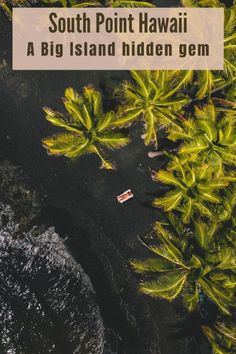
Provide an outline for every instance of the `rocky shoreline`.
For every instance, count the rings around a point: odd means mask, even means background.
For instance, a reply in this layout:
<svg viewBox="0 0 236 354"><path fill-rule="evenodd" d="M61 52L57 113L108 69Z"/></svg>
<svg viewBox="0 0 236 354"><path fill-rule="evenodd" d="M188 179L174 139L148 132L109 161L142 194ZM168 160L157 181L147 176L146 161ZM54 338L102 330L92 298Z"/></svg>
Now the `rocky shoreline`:
<svg viewBox="0 0 236 354"><path fill-rule="evenodd" d="M1 190L1 197L12 202L18 218L16 216L10 205L0 204L0 270L2 282L0 295L1 311L1 321L0 330L1 336L0 345L1 353L10 353L20 354L33 353L43 354L49 353L62 354L66 353L97 354L103 354L105 341L104 332L104 327L100 312L97 304L94 290L90 280L79 263L75 261L67 249L63 241L55 231L53 227L47 228L34 225L32 230L30 225L40 204L36 203L36 195L26 188L23 180L19 176L19 169L6 164L1 169L1 189L8 179L8 187L5 191ZM31 213L28 208L32 202ZM8 176L15 177L15 182Z"/></svg>

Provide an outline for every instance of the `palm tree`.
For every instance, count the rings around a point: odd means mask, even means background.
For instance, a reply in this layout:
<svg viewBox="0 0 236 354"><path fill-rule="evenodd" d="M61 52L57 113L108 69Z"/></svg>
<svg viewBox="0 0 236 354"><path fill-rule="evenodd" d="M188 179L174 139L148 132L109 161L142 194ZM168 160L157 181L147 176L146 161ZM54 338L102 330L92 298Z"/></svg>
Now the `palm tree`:
<svg viewBox="0 0 236 354"><path fill-rule="evenodd" d="M215 168L209 165L205 164L193 166L187 162L183 163L177 157L173 157L168 170L160 170L154 175L154 179L173 188L162 197L154 199L153 205L157 207L162 208L167 212L174 210L181 212L183 221L185 223L189 223L192 218L199 214L211 218L218 218L218 213L215 214L214 205L225 207L225 199L222 192L222 195L218 192L223 189L227 190L229 183L235 181L236 177L230 175L228 176L222 175L216 177Z"/></svg>
<svg viewBox="0 0 236 354"><path fill-rule="evenodd" d="M236 263L235 252L233 248L223 244L219 246L216 241L220 236L214 223L205 223L199 220L195 222L193 231L183 225L179 219L170 214L167 222L157 222L154 227L155 234L149 242L141 242L156 256L142 261L132 259L131 264L135 271L142 274L144 278L139 287L140 291L152 297L165 299L171 301L181 296L185 307L190 311L195 310L199 304L200 294L203 293L216 304L222 313L230 315L230 309L234 304L235 280L235 271Z"/></svg>
<svg viewBox="0 0 236 354"><path fill-rule="evenodd" d="M190 157L194 160L209 164L215 166L215 170L218 175L224 174L224 168L229 166L236 167L236 111L232 109L216 108L212 102L209 102L208 104L202 107L195 107L194 115L181 121L181 127L172 126L169 130L168 138L173 141L181 140L181 144L178 152L183 158Z"/></svg>
<svg viewBox="0 0 236 354"><path fill-rule="evenodd" d="M190 76L189 72L183 72L178 75L174 72L162 71L131 71L133 82L125 81L116 91L116 96L122 101L118 113L118 117L114 124L119 127L128 126L140 119L144 124L144 139L146 145L153 143L157 146L157 130L160 125L166 127L178 124L178 119L177 114L190 100L182 94L177 93L180 89L183 86L190 80Z"/></svg>
<svg viewBox="0 0 236 354"><path fill-rule="evenodd" d="M202 329L204 333L208 339L212 347L213 354L232 354L236 353L236 324L231 321L227 319L220 322L216 322L213 326L202 326Z"/></svg>
<svg viewBox="0 0 236 354"><path fill-rule="evenodd" d="M85 1L79 0L43 0L44 2L51 3L59 2L65 7L85 8L88 7L106 7L121 8L119 7L128 8L132 8L137 7L135 8L142 7L155 7L153 4L147 1L122 0L89 0Z"/></svg>
<svg viewBox="0 0 236 354"><path fill-rule="evenodd" d="M89 85L83 88L83 94L79 95L73 88L67 88L65 92L65 97L63 101L68 114L64 114L54 111L47 107L44 107L47 120L54 125L65 129L67 132L57 134L42 140L42 144L47 150L50 155L63 155L70 158L76 158L86 154L95 154L101 159L101 168L110 169L114 169L115 165L106 159L104 155L103 148L112 149L118 149L128 144L130 140L124 134L117 132L113 129L113 121L115 117L115 113L111 111L107 113L103 113L101 94Z"/></svg>

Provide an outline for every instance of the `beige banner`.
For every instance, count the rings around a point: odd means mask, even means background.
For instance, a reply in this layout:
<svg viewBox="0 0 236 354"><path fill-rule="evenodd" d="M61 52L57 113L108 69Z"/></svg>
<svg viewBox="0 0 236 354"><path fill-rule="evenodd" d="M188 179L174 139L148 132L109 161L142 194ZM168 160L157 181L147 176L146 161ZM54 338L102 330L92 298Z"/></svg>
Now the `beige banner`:
<svg viewBox="0 0 236 354"><path fill-rule="evenodd" d="M74 9L48 8L15 8L13 12L13 70L127 70L131 69L144 70L150 69L173 70L198 69L223 70L223 62L224 9L220 8L170 8L110 9L106 8Z"/></svg>

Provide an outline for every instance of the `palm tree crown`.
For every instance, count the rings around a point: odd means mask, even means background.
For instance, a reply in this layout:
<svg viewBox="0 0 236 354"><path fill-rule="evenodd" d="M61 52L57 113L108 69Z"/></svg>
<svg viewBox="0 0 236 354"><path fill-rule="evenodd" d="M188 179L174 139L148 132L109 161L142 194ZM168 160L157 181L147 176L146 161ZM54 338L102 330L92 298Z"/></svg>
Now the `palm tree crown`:
<svg viewBox="0 0 236 354"><path fill-rule="evenodd" d="M182 141L179 151L179 155L184 158L190 156L194 160L203 163L207 163L214 166L219 175L224 173L224 166L236 166L236 110L216 108L211 101L205 106L201 107L195 107L195 111L192 117L181 120L181 127L171 127L169 130L169 139L174 141L178 140Z"/></svg>
<svg viewBox="0 0 236 354"><path fill-rule="evenodd" d="M155 199L153 203L154 206L163 208L167 212L174 210L179 210L182 214L183 223L189 223L194 216L199 214L204 216L213 218L215 213L214 205L224 205L224 201L223 193L220 195L219 191L226 188L230 182L234 182L236 178L233 176L216 176L215 169L209 165L205 164L197 166L193 166L187 162L182 167L182 163L178 157L174 157L169 167L169 171L163 170L158 171L154 176L154 179L159 182L172 186L172 189L169 191L162 197Z"/></svg>
<svg viewBox="0 0 236 354"><path fill-rule="evenodd" d="M176 93L185 83L188 79L184 73L178 75L176 74L164 71L131 71L132 82L125 81L116 92L117 97L121 99L122 104L119 109L118 113L118 117L115 123L116 126L123 126L130 125L136 120L140 119L144 122L145 144L155 143L157 146L157 131L158 125L167 126L178 124L177 114L189 100L187 97Z"/></svg>
<svg viewBox="0 0 236 354"><path fill-rule="evenodd" d="M230 307L234 305L234 291L236 264L235 251L230 247L224 244L219 247L216 241L220 237L216 236L218 231L215 223L211 225L200 221L194 222L194 232L186 227L174 215L169 215L168 222L157 222L154 227L155 231L155 238L150 241L153 244L145 243L145 245L155 256L155 258L149 258L143 261L134 260L130 263L136 271L144 275L144 279L140 286L140 290L144 293L151 296L165 299L172 301L181 294L185 307L190 311L196 309L200 300L200 293L202 292L214 302L224 314L230 315Z"/></svg>
<svg viewBox="0 0 236 354"><path fill-rule="evenodd" d="M129 143L129 139L123 134L114 130L112 125L115 115L113 111L106 113L103 112L101 94L92 87L88 86L83 89L83 95L79 95L74 89L70 88L66 89L65 93L64 104L67 111L67 115L62 115L61 113L54 111L49 108L45 107L46 119L54 125L64 128L67 132L54 135L54 136L43 139L42 144L47 150L49 154L56 155L63 155L70 158L75 158L87 154L94 154L98 155L101 161L101 168L110 169L114 169L115 165L106 159L103 151L103 147L110 149L118 149Z"/></svg>

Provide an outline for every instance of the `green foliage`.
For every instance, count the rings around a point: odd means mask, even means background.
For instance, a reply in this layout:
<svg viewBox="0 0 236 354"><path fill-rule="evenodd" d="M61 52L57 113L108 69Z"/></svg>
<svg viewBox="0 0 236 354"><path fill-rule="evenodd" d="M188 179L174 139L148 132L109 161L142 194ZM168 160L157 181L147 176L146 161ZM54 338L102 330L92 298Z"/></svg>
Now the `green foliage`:
<svg viewBox="0 0 236 354"><path fill-rule="evenodd" d="M118 7L131 8L151 7L155 7L151 2L147 1L143 1L125 0L107 0L108 6L116 8Z"/></svg>
<svg viewBox="0 0 236 354"><path fill-rule="evenodd" d="M236 351L236 327L234 323L231 321L227 320L223 322L218 322L213 325L212 327L208 326L202 326L202 329L212 346L213 354L234 354Z"/></svg>
<svg viewBox="0 0 236 354"><path fill-rule="evenodd" d="M236 7L235 4L232 8L228 9L225 10L225 25L224 30L225 34L224 45L224 68L223 77L235 80L236 72L236 58L235 54L236 46L236 32L235 34L236 28Z"/></svg>
<svg viewBox="0 0 236 354"><path fill-rule="evenodd" d="M203 100L206 96L210 96L212 92L212 90L214 86L215 81L214 80L214 75L212 71L206 70L202 70L204 71L195 71L196 82L197 90L195 95L198 100Z"/></svg>
<svg viewBox="0 0 236 354"><path fill-rule="evenodd" d="M224 7L224 4L218 0L182 0L182 5L186 7Z"/></svg>
<svg viewBox="0 0 236 354"><path fill-rule="evenodd" d="M230 82L235 81L236 73L236 57L235 53L236 47L236 9L235 4L230 8L225 8L225 5L218 0L182 0L183 6L190 7L224 7L225 16L224 25L224 71L211 71L207 70L199 71L195 71L193 76L194 80L194 84L198 87L195 95L197 99L202 100L207 96L210 96L212 92L213 92L228 84Z"/></svg>
<svg viewBox="0 0 236 354"><path fill-rule="evenodd" d="M220 238L216 224L205 223L199 220L194 223L192 231L183 225L180 220L172 215L170 215L167 223L157 222L154 227L156 239L145 245L156 257L150 258L143 261L134 260L130 262L136 272L143 274L144 279L140 285L141 292L151 296L172 301L181 295L185 307L190 311L194 310L198 307L200 293L202 292L216 304L221 312L230 316L230 309L234 304L234 298L236 274L236 264L235 251L230 247L223 243L219 246L217 242Z"/></svg>
<svg viewBox="0 0 236 354"><path fill-rule="evenodd" d="M181 126L170 128L168 138L174 141L181 140L181 145L178 151L180 158L183 157L183 159L191 157L192 161L200 161L200 163L206 163L212 166L218 175L223 175L228 166L236 167L236 110L216 107L211 102L202 107L195 106L195 111L191 116L181 121Z"/></svg>
<svg viewBox="0 0 236 354"><path fill-rule="evenodd" d="M222 204L215 205L213 209L214 216L217 218L218 218L219 222L222 221L228 220L232 218L235 212L236 198L236 188L235 183L232 185L231 185L224 190L224 199Z"/></svg>
<svg viewBox="0 0 236 354"><path fill-rule="evenodd" d="M182 72L180 73L164 71L131 71L132 82L128 81L124 82L116 91L116 97L120 99L121 103L118 113L118 117L114 123L118 127L130 126L134 122L140 119L144 123L145 143L147 145L153 143L157 146L157 130L160 125L166 127L178 125L178 119L177 115L188 102L190 100L184 95L178 92L190 79L191 75L189 72Z"/></svg>
<svg viewBox="0 0 236 354"><path fill-rule="evenodd" d="M204 164L193 166L187 162L182 166L181 162L178 157L173 158L168 171L164 170L159 171L154 175L155 180L162 183L174 187L162 197L155 199L153 203L154 206L163 208L167 212L174 210L179 210L182 214L183 223L189 223L191 219L197 215L201 215L210 218L214 218L214 213L213 208L214 204L219 205L224 205L224 197L220 195L219 191L228 187L230 182L234 182L236 177L228 175L228 176L223 175L217 176L214 168L209 165Z"/></svg>
<svg viewBox="0 0 236 354"><path fill-rule="evenodd" d="M63 155L70 158L76 158L86 154L95 154L101 159L101 168L110 169L114 169L115 165L105 158L103 147L110 149L118 149L128 144L130 140L125 135L114 130L112 124L115 113L111 111L106 113L103 112L102 101L101 94L92 87L88 86L83 89L83 95L79 95L74 89L70 88L66 89L63 101L68 114L62 114L45 107L46 119L54 125L65 129L66 133L59 133L50 137L43 139L42 143L50 155Z"/></svg>
<svg viewBox="0 0 236 354"><path fill-rule="evenodd" d="M42 0L43 2L47 4L52 4L50 5L54 6L54 4L59 4L59 3L64 7L69 7L69 0Z"/></svg>
<svg viewBox="0 0 236 354"><path fill-rule="evenodd" d="M76 7L78 8L99 7L101 6L101 2L98 0L92 0L82 1L82 2L78 0L43 0L43 2L49 4L53 5L58 3L62 5L60 6L67 7Z"/></svg>
<svg viewBox="0 0 236 354"><path fill-rule="evenodd" d="M108 1L92 0L83 1L77 0L42 0L46 3L51 3L49 4L57 3L61 3L62 6L65 7L85 8L90 7L105 7L122 8L149 7L155 7L153 4L147 1L143 1L123 0L106 0Z"/></svg>

